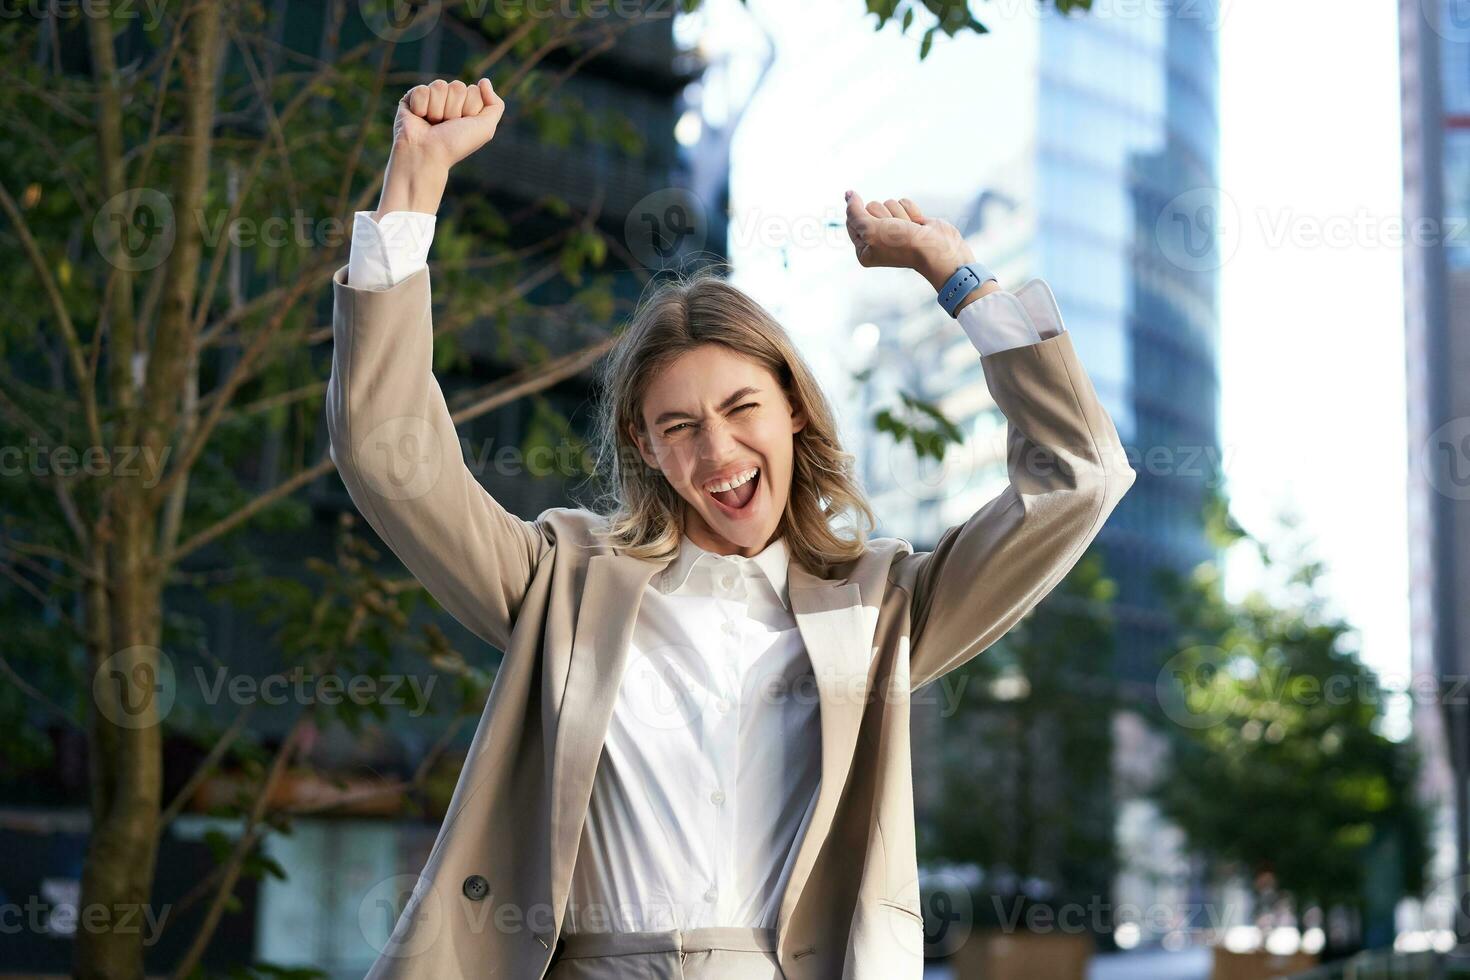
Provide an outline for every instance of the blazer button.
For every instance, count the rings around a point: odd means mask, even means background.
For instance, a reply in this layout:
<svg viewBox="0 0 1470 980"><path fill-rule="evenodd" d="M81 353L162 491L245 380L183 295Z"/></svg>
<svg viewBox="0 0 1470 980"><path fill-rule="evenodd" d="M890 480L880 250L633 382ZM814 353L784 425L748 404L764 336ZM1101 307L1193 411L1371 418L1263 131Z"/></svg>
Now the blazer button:
<svg viewBox="0 0 1470 980"><path fill-rule="evenodd" d="M489 888L487 879L480 875L476 874L468 877L464 880L462 888L466 897L473 901L481 901L489 894Z"/></svg>

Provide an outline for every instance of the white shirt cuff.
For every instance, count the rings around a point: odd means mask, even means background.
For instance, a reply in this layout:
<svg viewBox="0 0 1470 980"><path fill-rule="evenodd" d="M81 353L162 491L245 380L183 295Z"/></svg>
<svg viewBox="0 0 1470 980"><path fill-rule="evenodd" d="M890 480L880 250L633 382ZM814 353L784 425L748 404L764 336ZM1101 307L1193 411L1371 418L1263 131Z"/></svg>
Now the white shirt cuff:
<svg viewBox="0 0 1470 980"><path fill-rule="evenodd" d="M1013 292L1002 289L990 293L970 303L960 310L957 316L958 321L982 356L1012 348L1032 344L1059 334L1066 329L1056 299L1049 286L1043 279L1033 278Z"/></svg>
<svg viewBox="0 0 1470 980"><path fill-rule="evenodd" d="M348 284L354 288L380 290L390 288L426 266L437 215L410 211L393 211L386 214L381 221L374 221L372 211L357 211L355 215L348 267Z"/></svg>

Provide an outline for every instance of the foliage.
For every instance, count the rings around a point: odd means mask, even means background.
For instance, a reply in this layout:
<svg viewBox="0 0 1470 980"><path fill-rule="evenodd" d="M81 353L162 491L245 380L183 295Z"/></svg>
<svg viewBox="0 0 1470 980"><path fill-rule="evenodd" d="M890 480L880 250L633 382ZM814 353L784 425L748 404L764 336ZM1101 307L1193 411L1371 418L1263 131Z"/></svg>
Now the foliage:
<svg viewBox="0 0 1470 980"><path fill-rule="evenodd" d="M1349 623L1327 613L1319 582L1324 569L1300 547L1283 557L1240 527L1217 500L1209 513L1211 532L1222 545L1252 549L1280 587L1274 599L1259 589L1237 602L1225 599L1219 569L1206 563L1188 577L1160 576L1180 630L1180 649L1161 673L1159 727L1172 747L1173 761L1153 793L1163 812L1183 829L1191 848L1221 867L1240 871L1263 901L1284 897L1298 908L1360 905L1363 900L1372 852L1385 842L1398 853L1396 886L1405 896L1423 893L1428 852L1428 813L1416 798L1420 758L1412 740L1394 741L1383 733L1388 693L1355 653L1355 636Z"/></svg>
<svg viewBox="0 0 1470 980"><path fill-rule="evenodd" d="M134 906L151 894L159 841L205 780L238 776L240 793L212 811L238 822L239 834L212 838L220 865L191 898L211 910L181 963L155 965L193 976L220 918L239 907L232 886L241 878L288 873L263 856L262 837L287 830L299 812L272 801L280 781L301 767L320 766L311 744L334 731L372 739L404 725L403 713L376 702L314 701L271 710L183 694L169 707L147 695L152 722L128 729L109 712L115 697L93 683L124 650L127 683L221 671L230 678L426 675L453 681L431 707L445 736L479 709L493 674L431 624L412 624L427 599L413 579L389 575L381 556L348 525L329 535L313 513L342 501L322 433L333 273L345 264L352 217L375 201L390 148L392 111L401 92L425 77L415 24L371 24L382 4L277 5L170 0L145 6L99 3L1 19L0 244L10 279L0 330L0 444L13 450L0 477L0 626L8 636L0 663L0 725L14 782L46 785L59 732L85 739L91 783L52 790L86 794L94 819L80 901L103 908ZM541 369L553 355L543 323L611 324L622 307L608 260L627 251L600 216L553 194L529 201L450 193L435 230L435 370L488 362L522 372L534 411L521 450L575 439L571 424L542 392L557 379ZM583 101L566 81L639 19L534 17L519 5L477 11L444 4L442 76L495 79L519 129L546 150L593 154L629 169L655 152L640 124ZM139 939L103 927L78 937L78 974L142 975ZM426 761L382 788L423 810L445 795L445 772ZM925 0L924 58L937 31L985 30L955 3ZM499 403L474 391L449 405L467 423ZM907 31L918 5L868 4L880 27L896 16ZM306 976L306 972L260 963L244 975ZM223 635L219 623L232 614L240 636ZM478 178L455 174L460 189L479 189Z"/></svg>
<svg viewBox="0 0 1470 980"><path fill-rule="evenodd" d="M1110 610L1117 585L1104 575L1100 553L1091 549L1049 596L985 653L938 681L960 694L954 714L942 721L943 800L920 836L921 860L972 863L984 870L980 890L991 898L1032 903L1087 902L1089 896L1106 896L1116 862L1111 784L1111 717L1119 705L1109 676L1114 648L1114 627ZM992 904L981 900L976 914L986 915Z"/></svg>
<svg viewBox="0 0 1470 980"><path fill-rule="evenodd" d="M921 8L932 22L924 31L920 39L919 58L925 60L932 49L935 36L941 32L950 39L964 29L979 34L989 33L989 29L971 14L969 0L870 0L865 0L867 12L877 17L876 29L880 30L893 20L898 20L901 32L907 34ZM1056 9L1064 14L1091 10L1092 0L1053 0Z"/></svg>

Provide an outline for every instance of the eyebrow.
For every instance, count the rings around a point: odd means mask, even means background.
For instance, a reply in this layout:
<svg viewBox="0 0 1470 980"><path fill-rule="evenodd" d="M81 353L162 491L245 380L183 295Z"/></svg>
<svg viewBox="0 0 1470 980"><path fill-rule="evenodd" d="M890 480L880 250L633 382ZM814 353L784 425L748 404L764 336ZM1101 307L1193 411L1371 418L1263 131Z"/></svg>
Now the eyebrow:
<svg viewBox="0 0 1470 980"><path fill-rule="evenodd" d="M753 386L746 386L726 397L718 407L720 411L724 411L746 396L759 393L761 389ZM658 426L667 421L682 418L694 418L689 413L681 411L669 411L661 414L654 420L653 425Z"/></svg>

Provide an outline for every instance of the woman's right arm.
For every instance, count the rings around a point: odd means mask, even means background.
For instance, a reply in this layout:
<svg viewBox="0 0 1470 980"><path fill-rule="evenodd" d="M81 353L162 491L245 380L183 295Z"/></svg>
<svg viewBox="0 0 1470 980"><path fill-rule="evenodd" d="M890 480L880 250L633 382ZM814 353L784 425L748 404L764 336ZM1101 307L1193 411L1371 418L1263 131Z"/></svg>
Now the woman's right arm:
<svg viewBox="0 0 1470 980"><path fill-rule="evenodd" d="M502 650L506 648L516 616L538 562L553 543L545 524L523 520L504 509L480 484L464 462L457 432L432 369L433 328L428 267L422 266L401 279L353 284L347 277L353 261L333 275L333 356L325 409L331 456L359 512L430 593L464 626ZM392 153L375 221L396 210L436 214L450 167L490 140L505 107L486 79L472 87L440 81L414 88L399 102Z"/></svg>

